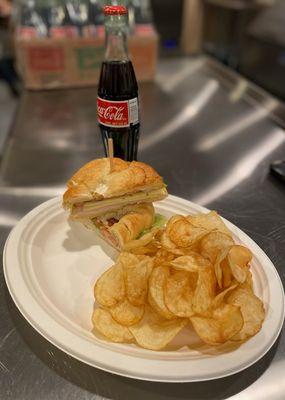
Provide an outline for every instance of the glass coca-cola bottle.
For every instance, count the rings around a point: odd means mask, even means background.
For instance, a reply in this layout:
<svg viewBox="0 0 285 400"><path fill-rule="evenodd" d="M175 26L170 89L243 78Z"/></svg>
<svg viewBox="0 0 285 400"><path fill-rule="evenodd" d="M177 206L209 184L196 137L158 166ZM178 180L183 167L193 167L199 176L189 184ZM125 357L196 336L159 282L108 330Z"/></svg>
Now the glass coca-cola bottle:
<svg viewBox="0 0 285 400"><path fill-rule="evenodd" d="M140 124L139 123L138 96L138 88L133 66L128 57L127 46L127 9L123 6L104 6L106 38L106 48L104 60L102 64L98 92L97 108L98 114L98 120L103 140L106 156L108 153L108 148L107 143L109 138L113 138L114 156L130 161L137 159L137 154Z"/></svg>

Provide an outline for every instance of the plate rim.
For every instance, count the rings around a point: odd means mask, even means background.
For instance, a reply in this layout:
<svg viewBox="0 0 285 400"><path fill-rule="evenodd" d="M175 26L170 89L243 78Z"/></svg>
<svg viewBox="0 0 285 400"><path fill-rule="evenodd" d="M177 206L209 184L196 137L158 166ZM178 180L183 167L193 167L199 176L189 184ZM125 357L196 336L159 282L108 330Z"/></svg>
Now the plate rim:
<svg viewBox="0 0 285 400"><path fill-rule="evenodd" d="M271 337L270 344L264 348L258 355L247 362L241 363L239 367L222 374L205 377L181 377L153 376L145 374L139 375L124 369L121 370L112 366L97 364L95 358L91 361L77 354L77 350L70 348L62 342L58 343L54 336L45 331L42 327L37 325L36 321L29 314L13 290L13 286L10 280L8 262L8 252L11 251L11 244L18 234L25 229L34 217L47 208L51 206L59 204L61 209L61 197L57 197L46 201L33 209L23 217L11 231L5 243L3 254L3 267L6 284L10 294L17 308L30 325L42 336L60 350L80 361L93 367L103 370L107 372L134 379L159 382L170 382L174 383L185 382L194 382L218 379L235 374L251 366L259 360L269 351L276 341L281 331L283 324L285 311L284 302L284 290L282 282L278 272L273 263L262 249L243 231L229 221L223 218L227 225L231 228L240 233L250 242L250 246L254 246L270 265L276 280L279 284L280 291L279 294L282 299L278 329L276 329L273 337ZM181 204L187 208L203 212L209 212L210 210L185 199L173 195L169 195L166 200L170 200L178 205ZM164 201L156 203L162 205ZM184 360L191 363L195 361ZM107 351L113 352L108 349Z"/></svg>

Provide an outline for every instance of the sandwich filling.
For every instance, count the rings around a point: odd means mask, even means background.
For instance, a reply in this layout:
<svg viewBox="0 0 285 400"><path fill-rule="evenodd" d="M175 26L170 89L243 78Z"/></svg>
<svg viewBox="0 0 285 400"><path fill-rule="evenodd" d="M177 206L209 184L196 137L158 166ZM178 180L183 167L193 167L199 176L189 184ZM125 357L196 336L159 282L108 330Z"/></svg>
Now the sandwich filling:
<svg viewBox="0 0 285 400"><path fill-rule="evenodd" d="M109 215L113 213L120 213L120 210L130 205L134 205L142 203L150 203L161 200L165 198L167 194L166 188L162 188L148 192L139 192L132 194L121 196L116 198L112 198L103 200L93 200L84 202L76 203L71 207L71 217L74 219L92 219L96 217Z"/></svg>
<svg viewBox="0 0 285 400"><path fill-rule="evenodd" d="M81 219L81 221L87 228L99 230L99 233L114 247L121 250L127 242L138 238L147 233L156 227L161 227L165 224L166 218L160 215L155 213L152 203L139 203L141 204L129 205L124 207L116 211L111 211L101 216L90 218Z"/></svg>

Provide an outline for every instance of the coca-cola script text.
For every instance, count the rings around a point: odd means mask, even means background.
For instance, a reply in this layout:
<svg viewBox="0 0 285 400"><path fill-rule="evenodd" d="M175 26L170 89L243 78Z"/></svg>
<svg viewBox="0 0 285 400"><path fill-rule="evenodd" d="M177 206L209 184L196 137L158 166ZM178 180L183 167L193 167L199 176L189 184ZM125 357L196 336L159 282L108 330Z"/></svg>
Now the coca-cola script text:
<svg viewBox="0 0 285 400"><path fill-rule="evenodd" d="M133 122L130 119L129 104L129 100L123 101L111 101L102 99L98 97L97 102L97 107L98 119L99 123L107 126L120 127L128 127Z"/></svg>

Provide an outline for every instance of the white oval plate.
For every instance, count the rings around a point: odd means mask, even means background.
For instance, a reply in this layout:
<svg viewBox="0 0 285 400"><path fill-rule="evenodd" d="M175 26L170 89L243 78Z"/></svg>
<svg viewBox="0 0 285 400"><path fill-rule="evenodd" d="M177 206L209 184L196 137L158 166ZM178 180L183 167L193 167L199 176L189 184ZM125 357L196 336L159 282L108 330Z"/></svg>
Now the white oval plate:
<svg viewBox="0 0 285 400"><path fill-rule="evenodd" d="M266 312L266 317L261 331L255 336L239 347L232 345L226 345L216 350L202 344L190 328L179 335L167 350L158 352L146 350L133 345L111 343L92 333L91 317L94 304L93 289L96 279L112 264L113 250L93 232L86 229L78 223L69 223L67 213L61 208L61 198L56 198L43 203L25 216L12 231L6 243L4 253L4 267L5 277L11 296L22 314L39 333L60 349L83 362L106 371L125 376L145 380L171 382L184 382L208 380L228 376L244 369L260 359L272 347L280 332L284 317L284 294L281 281L275 268L263 251L245 233L229 222L225 221L233 233L237 242L243 243L251 249L254 255L252 266L255 293L264 301ZM173 214L192 214L209 211L204 208L185 200L170 195L166 200L156 204L157 211L169 217Z"/></svg>

